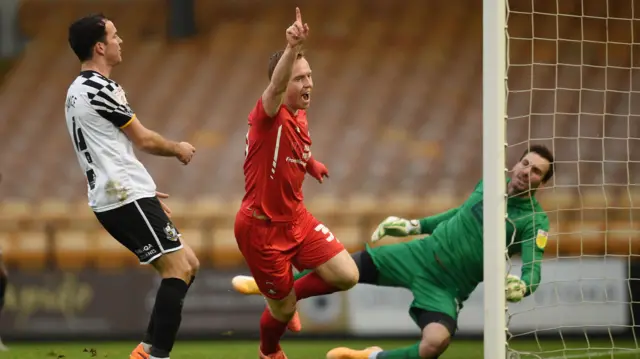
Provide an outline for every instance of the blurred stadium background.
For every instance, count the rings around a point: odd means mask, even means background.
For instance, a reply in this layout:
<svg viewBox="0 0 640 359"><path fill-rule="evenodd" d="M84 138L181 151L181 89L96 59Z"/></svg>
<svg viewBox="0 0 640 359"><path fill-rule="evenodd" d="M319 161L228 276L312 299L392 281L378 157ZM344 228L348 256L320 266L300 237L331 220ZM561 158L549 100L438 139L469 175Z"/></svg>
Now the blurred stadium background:
<svg viewBox="0 0 640 359"><path fill-rule="evenodd" d="M187 242L198 252L203 268L185 304L181 338L244 338L255 337L262 298L244 298L229 292L229 277L245 271L233 234L233 220L243 192L242 160L247 114L267 83L268 55L284 46L284 29L292 20L293 6L300 5L312 32L307 51L316 84L309 118L315 156L327 164L332 177L322 185L306 180L306 204L351 251L360 249L378 222L388 215L421 217L459 205L482 175L482 5L481 1L308 0L304 2L251 0L125 0L3 0L0 4L0 172L0 243L11 277L0 333L6 340L78 339L89 338L137 340L144 330L157 284L154 275L103 231L86 204L85 182L79 171L63 121L64 95L79 66L65 39L70 21L91 12L102 12L113 19L123 40L123 62L111 76L126 89L128 98L142 122L169 138L190 141L199 151L187 168L176 161L139 154L161 191L169 193L174 220ZM508 148L509 167L531 142L552 145L557 161L557 176L539 196L553 223L546 258L600 256L623 258L623 269L596 268L618 280L622 296L607 315L591 310L592 321L611 327L623 328L622 334L632 334L636 263L627 259L639 253L640 100L637 96L640 29L633 20L634 1L538 0L531 2L512 2L509 22L510 42ZM360 289L304 302L301 308L306 335L316 337L370 335L396 337L417 334L406 314L407 293ZM461 322L460 335L476 337L482 334L482 303L472 302ZM559 318L547 315L545 326L563 326ZM585 317L570 306L563 309L568 317ZM585 301L584 290L576 291L577 302ZM616 25L615 17L632 25Z"/></svg>

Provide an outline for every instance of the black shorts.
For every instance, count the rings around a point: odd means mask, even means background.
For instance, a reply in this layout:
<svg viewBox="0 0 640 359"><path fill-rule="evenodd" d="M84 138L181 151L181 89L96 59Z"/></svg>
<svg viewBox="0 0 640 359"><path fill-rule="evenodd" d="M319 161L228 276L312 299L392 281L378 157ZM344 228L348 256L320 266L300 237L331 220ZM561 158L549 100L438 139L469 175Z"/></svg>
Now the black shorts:
<svg viewBox="0 0 640 359"><path fill-rule="evenodd" d="M451 336L453 336L457 330L457 321L450 316L444 313L439 312L429 311L415 307L411 307L410 312L411 316L415 318L418 326L419 326L421 331L429 324L434 323L439 323L447 328Z"/></svg>
<svg viewBox="0 0 640 359"><path fill-rule="evenodd" d="M150 263L164 254L178 250L183 247L180 238L180 234L171 221L164 212L159 201L155 196L150 198L142 198L118 208L102 212L94 212L97 218L102 225L114 238L137 256L141 264L146 264Z"/></svg>

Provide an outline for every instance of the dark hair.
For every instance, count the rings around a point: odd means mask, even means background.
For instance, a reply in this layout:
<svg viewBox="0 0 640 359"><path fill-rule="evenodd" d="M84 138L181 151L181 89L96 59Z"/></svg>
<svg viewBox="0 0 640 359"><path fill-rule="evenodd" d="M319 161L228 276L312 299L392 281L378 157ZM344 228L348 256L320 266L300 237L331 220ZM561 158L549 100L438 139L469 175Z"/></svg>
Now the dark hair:
<svg viewBox="0 0 640 359"><path fill-rule="evenodd" d="M528 153L532 152L537 154L549 162L549 168L543 177L542 182L545 183L553 177L555 164L554 163L554 157L552 153L546 146L542 145L532 145L526 150L525 150L520 159L521 161Z"/></svg>
<svg viewBox="0 0 640 359"><path fill-rule="evenodd" d="M271 55L269 59L268 74L268 79L271 80L274 71L279 61L283 55L284 54L284 50L279 50L281 51L276 52ZM305 56L303 52L299 52L296 59L300 59L305 57Z"/></svg>
<svg viewBox="0 0 640 359"><path fill-rule="evenodd" d="M91 59L93 55L93 50L96 43L106 41L106 24L107 18L102 14L92 14L79 19L72 23L69 28L68 35L69 44L72 49L81 62L83 62Z"/></svg>

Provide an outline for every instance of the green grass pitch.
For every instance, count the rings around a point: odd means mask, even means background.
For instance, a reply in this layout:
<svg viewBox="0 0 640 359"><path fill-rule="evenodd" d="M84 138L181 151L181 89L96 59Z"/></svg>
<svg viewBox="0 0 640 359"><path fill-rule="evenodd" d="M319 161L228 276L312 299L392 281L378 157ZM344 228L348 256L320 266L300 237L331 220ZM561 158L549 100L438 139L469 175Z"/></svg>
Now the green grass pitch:
<svg viewBox="0 0 640 359"><path fill-rule="evenodd" d="M0 359L73 359L110 358L127 359L131 349L138 343L133 342L93 343L81 343L7 343L11 351L0 353ZM257 359L257 341L235 341L223 342L219 341L201 342L184 341L178 342L172 354L172 359ZM290 359L324 359L327 351L338 346L346 346L360 348L372 345L378 345L388 349L400 347L414 343L410 341L375 341L371 340L345 341L315 341L285 340L282 345ZM611 341L591 342L591 347L599 347L604 349L590 351L589 354L580 349L565 351L557 351L538 356L521 355L522 359L534 358L555 359L624 358L622 359L640 358L640 351L625 352L620 350L611 351ZM470 341L460 340L453 342L441 359L467 359L483 357L481 341ZM562 349L562 344L558 342L544 343L544 350L549 351L556 349ZM534 341L521 344L519 348L525 350L537 350ZM615 348L632 348L636 347L631 342L621 343L616 342ZM585 343L575 343L566 346L578 348L586 348Z"/></svg>

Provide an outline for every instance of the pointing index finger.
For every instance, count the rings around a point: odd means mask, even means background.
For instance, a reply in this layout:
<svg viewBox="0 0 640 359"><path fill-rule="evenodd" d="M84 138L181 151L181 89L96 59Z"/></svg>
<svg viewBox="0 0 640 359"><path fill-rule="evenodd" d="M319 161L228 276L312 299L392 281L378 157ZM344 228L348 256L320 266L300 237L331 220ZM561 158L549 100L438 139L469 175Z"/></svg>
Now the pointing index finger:
<svg viewBox="0 0 640 359"><path fill-rule="evenodd" d="M296 21L301 23L302 21L301 16L301 12L299 8L300 7L296 7Z"/></svg>

